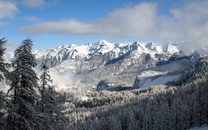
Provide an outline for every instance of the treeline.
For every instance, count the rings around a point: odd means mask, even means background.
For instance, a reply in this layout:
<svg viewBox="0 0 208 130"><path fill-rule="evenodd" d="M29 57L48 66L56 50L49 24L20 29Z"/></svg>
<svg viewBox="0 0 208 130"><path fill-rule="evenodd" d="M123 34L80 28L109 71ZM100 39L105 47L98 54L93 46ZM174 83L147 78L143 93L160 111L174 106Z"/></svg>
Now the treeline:
<svg viewBox="0 0 208 130"><path fill-rule="evenodd" d="M52 82L49 75L47 66L43 62L42 69L43 72L40 78L38 77L33 69L37 64L34 56L32 53L32 43L31 39L23 40L21 45L14 51L14 60L10 63L6 63L4 58L6 39L0 39L0 81L2 82L8 79L11 83L7 95L0 91L0 130L43 130L62 129L66 128L67 121L65 117L61 112L59 108L58 99L57 94L54 89L48 82Z"/></svg>
<svg viewBox="0 0 208 130"><path fill-rule="evenodd" d="M74 130L141 130L182 130L191 128L196 126L200 126L208 123L208 76L207 78L208 70L208 57L199 59L195 66L195 71L190 75L181 79L186 79L187 82L181 82L181 84L176 86L161 86L155 87L145 90L135 90L119 92L111 92L105 91L96 93L96 96L93 97L94 93L91 95L92 99L85 101L74 101L75 109L68 112L68 116L70 124L70 128Z"/></svg>

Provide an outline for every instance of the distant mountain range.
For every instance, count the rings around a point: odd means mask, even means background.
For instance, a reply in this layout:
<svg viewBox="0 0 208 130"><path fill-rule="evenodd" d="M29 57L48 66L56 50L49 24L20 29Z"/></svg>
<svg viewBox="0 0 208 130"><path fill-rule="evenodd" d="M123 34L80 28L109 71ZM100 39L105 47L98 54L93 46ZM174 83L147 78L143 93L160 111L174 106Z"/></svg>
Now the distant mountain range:
<svg viewBox="0 0 208 130"><path fill-rule="evenodd" d="M142 43L138 42L130 43L119 43L115 44L103 40L96 43L87 43L87 44L78 46L73 44L69 45L65 45L46 51L39 52L35 54L36 58L39 63L45 62L51 69L50 70L54 72L70 72L74 73L74 77L80 80L81 83L88 87L96 87L101 80L104 84L101 84L97 89L108 89L113 90L112 87L140 87L145 88L154 85L161 85L177 79L182 74L178 74L183 72L189 68L200 56L200 54L196 52L188 56L184 54L179 48L181 43Z"/></svg>
<svg viewBox="0 0 208 130"><path fill-rule="evenodd" d="M70 45L64 45L54 49L52 49L48 51L39 52L36 54L36 58L41 61L41 60L45 60L47 64L51 67L55 67L57 71L71 71L76 73L94 69L110 64L113 64L126 59L127 57L131 57L132 61L131 60L132 63L127 62L127 64L130 64L138 62L138 58L143 62L150 62L151 60L155 62L168 59L171 55L175 54L179 54L178 44L173 44L175 43L170 44L166 43L164 44L150 43L143 43L135 42L131 44L130 43L122 44L121 43L117 44L110 43L104 40L101 41L97 43L89 43L85 45L80 45L80 46L72 44ZM139 58L144 57L144 60Z"/></svg>

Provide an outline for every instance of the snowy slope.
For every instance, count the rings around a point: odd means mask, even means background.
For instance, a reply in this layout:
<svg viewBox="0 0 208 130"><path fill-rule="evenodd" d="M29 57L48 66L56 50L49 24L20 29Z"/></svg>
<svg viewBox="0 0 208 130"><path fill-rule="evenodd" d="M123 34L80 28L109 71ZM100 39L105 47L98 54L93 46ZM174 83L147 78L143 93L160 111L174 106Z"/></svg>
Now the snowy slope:
<svg viewBox="0 0 208 130"><path fill-rule="evenodd" d="M135 81L133 86L136 88L146 89L146 88L157 85L164 85L168 83L169 82L171 82L179 80L182 74L187 71L191 71L190 68L192 68L195 63L196 62L192 60L193 56L188 56L190 57L176 58L175 57L173 61L171 57L170 56L170 61L164 62L164 64L160 64L153 67L150 67L146 69L141 70L136 77Z"/></svg>
<svg viewBox="0 0 208 130"><path fill-rule="evenodd" d="M191 66L199 57L197 53L191 56L186 56L180 51L178 43L143 43L139 42L129 43L118 43L114 44L104 40L94 43L88 43L84 45L66 45L62 46L46 51L36 53L37 60L41 63L44 61L50 66L51 71L56 73L67 72L72 72L76 76L70 76L71 79L63 77L63 79L68 79L66 84L70 86L74 86L73 81L79 80L80 83L88 87L96 87L98 83L102 80L107 80L110 84L114 84L114 86L118 86L131 87L131 86L145 88L156 85L163 85L171 81L177 80L180 76L183 69L184 70ZM80 77L75 79L74 77ZM137 83L135 86L135 81Z"/></svg>
<svg viewBox="0 0 208 130"><path fill-rule="evenodd" d="M124 63L128 65L133 63L134 65L139 59L141 63L142 62L156 62L159 60L165 60L175 53L179 53L178 45L176 44L166 44L148 43L144 43L136 42L129 44L131 43L118 43L116 44L108 42L104 40L103 40L96 43L90 43L83 45L78 46L73 44L69 45L65 45L46 51L36 53L36 58L40 61L45 60L47 64L51 67L56 71L62 71L60 72L68 71L77 72L95 69L103 66L107 64L113 64L119 61L123 61ZM127 56L129 59L125 60Z"/></svg>
<svg viewBox="0 0 208 130"><path fill-rule="evenodd" d="M140 88L142 89L147 88L152 86L163 85L164 85L169 82L172 81L178 80L180 77L180 75L175 75L171 76L167 75L169 76L162 76L155 79L150 79L150 78L141 83L141 87Z"/></svg>

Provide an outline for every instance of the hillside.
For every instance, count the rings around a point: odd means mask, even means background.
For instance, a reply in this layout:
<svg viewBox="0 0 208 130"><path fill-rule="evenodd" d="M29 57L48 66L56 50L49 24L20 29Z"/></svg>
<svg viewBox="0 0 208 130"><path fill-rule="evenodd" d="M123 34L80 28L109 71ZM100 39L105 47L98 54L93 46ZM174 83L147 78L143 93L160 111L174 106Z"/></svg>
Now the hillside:
<svg viewBox="0 0 208 130"><path fill-rule="evenodd" d="M70 109L66 113L69 119L71 129L99 129L103 130L108 129L130 129L134 130L145 129L162 129L166 130L171 129L187 129L202 125L207 123L208 117L208 79L206 75L207 71L208 57L199 60L195 66L197 68L192 72L192 76L188 76L187 80L192 82L187 82L182 84L178 86L159 86L151 88L144 90L139 89L135 90L119 92L111 92L105 91L88 94L90 98L86 101L73 100L69 101L74 104L74 108Z"/></svg>

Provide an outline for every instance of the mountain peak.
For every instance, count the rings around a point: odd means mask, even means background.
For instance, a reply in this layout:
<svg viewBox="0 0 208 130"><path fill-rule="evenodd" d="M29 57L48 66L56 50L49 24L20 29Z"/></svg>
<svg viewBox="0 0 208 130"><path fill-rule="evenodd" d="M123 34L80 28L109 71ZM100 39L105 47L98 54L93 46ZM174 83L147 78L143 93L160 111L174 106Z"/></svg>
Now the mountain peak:
<svg viewBox="0 0 208 130"><path fill-rule="evenodd" d="M112 46L113 46L113 44L105 40L102 40L98 42L99 45Z"/></svg>

